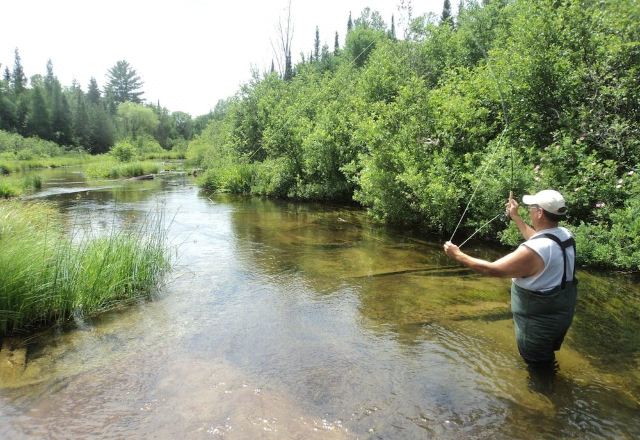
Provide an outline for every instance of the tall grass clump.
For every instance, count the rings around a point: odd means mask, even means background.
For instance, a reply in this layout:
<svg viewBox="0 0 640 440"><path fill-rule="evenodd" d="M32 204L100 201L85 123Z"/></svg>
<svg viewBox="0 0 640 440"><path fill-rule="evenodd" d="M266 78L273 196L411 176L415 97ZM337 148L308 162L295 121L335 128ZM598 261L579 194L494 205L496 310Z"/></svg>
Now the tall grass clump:
<svg viewBox="0 0 640 440"><path fill-rule="evenodd" d="M157 174L160 170L161 166L159 162L149 161L123 162L118 162L113 160L105 159L104 161L90 165L85 170L85 174L90 177L97 178L106 178L113 179L131 177L135 177L148 174Z"/></svg>
<svg viewBox="0 0 640 440"><path fill-rule="evenodd" d="M161 219L152 220L134 231L118 231L103 237L93 238L88 236L72 242L64 233L61 220L55 209L48 204L5 201L0 203L0 297L0 335L33 329L65 320L72 316L92 316L122 304L141 298L149 298L169 264L166 238Z"/></svg>
<svg viewBox="0 0 640 440"><path fill-rule="evenodd" d="M21 195L25 192L37 190L41 189L42 185L42 179L39 175L13 176L0 176L0 199L15 197Z"/></svg>

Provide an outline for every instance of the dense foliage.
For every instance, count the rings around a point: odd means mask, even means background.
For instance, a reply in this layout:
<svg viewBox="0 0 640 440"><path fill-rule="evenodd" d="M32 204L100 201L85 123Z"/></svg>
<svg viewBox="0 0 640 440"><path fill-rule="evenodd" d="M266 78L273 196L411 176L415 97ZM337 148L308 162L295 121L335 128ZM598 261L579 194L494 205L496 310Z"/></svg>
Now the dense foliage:
<svg viewBox="0 0 640 440"><path fill-rule="evenodd" d="M439 233L451 233L477 186L464 226L470 231L501 211L509 189L517 195L552 187L564 193L571 208L568 222L576 228L582 262L639 270L640 266L640 186L637 175L640 162L640 6L633 0L497 0L481 2L463 1L456 17L447 14L413 18L404 39L396 39L377 13L367 10L349 26L344 48L319 52L315 42L310 58L296 65L291 80L272 73L256 76L232 98L219 104L204 132L189 144L188 158L205 170L201 184L208 189L303 199L353 200L367 207L374 216L386 222L417 225ZM496 222L485 228L485 237L501 237L504 242L515 243L514 230Z"/></svg>

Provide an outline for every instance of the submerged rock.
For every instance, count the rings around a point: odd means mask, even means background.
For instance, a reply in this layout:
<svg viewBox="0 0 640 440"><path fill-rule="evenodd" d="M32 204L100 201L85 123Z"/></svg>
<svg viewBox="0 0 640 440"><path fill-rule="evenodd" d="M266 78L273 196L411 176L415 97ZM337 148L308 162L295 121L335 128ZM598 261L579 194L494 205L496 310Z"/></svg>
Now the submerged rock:
<svg viewBox="0 0 640 440"><path fill-rule="evenodd" d="M13 379L22 374L26 366L26 353L27 351L17 339L9 338L4 338L2 342L2 349L0 349L0 382L5 382L6 380Z"/></svg>

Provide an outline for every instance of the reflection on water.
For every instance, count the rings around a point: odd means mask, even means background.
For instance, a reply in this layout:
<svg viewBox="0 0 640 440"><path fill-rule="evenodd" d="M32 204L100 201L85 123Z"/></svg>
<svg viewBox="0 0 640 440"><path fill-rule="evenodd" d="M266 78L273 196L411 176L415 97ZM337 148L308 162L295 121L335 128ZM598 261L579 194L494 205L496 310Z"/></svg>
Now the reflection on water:
<svg viewBox="0 0 640 440"><path fill-rule="evenodd" d="M4 438L81 437L236 438L521 438L542 437L639 437L640 355L640 287L631 279L580 272L580 297L575 322L558 357L557 371L529 371L517 354L509 308L509 284L504 280L483 278L451 264L442 253L440 243L424 241L375 226L358 209L224 196L204 197L184 175L147 182L114 182L92 186L76 175L49 181L42 190L63 212L70 230L80 228L102 231L137 224L151 213L163 208L176 254L175 266L155 301L144 302L89 322L75 322L72 329L55 329L29 342L25 370L0 377L0 435ZM474 248L475 254L496 258L496 251ZM55 188L74 188L78 191L55 192Z"/></svg>

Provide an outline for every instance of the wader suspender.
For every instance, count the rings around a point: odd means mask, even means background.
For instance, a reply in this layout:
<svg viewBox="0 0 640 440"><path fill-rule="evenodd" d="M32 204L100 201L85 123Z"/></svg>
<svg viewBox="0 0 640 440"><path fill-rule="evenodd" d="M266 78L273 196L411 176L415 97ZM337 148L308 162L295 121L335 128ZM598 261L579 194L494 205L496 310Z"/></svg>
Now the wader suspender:
<svg viewBox="0 0 640 440"><path fill-rule="evenodd" d="M564 266L563 270L563 274L560 287L564 289L566 285L566 273L567 261L566 250L569 246L574 248L574 256L575 254L575 241L573 237L570 237L569 239L562 241L556 236L550 233L546 233L532 238L535 239L544 237L550 239L560 246L562 251ZM576 269L575 258L574 259L573 279L575 283L575 273Z"/></svg>

